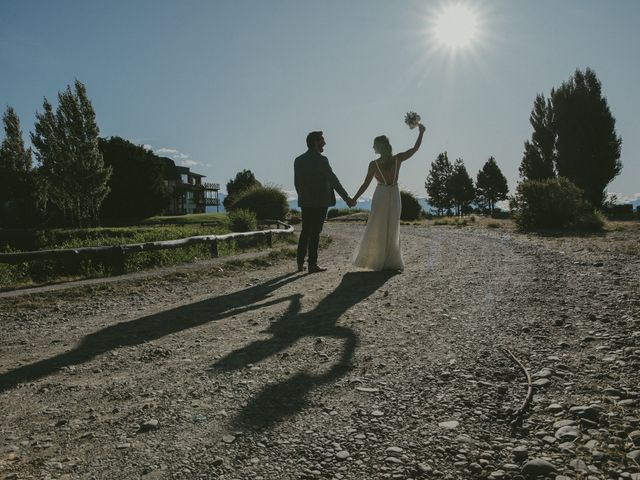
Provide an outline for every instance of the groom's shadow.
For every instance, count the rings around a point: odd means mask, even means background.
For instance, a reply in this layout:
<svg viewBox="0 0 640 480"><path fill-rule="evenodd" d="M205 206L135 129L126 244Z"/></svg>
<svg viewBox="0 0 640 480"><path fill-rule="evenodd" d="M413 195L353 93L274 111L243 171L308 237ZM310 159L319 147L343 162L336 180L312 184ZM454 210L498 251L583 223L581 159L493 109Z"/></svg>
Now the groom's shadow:
<svg viewBox="0 0 640 480"><path fill-rule="evenodd" d="M76 347L64 353L13 369L0 375L0 393L21 384L39 379L55 373L64 367L82 364L91 360L101 354L121 347L139 345L172 334L249 311L256 310L285 301L281 298L269 299L277 289L301 277L293 274L287 274L249 288L164 311L106 327L86 336Z"/></svg>
<svg viewBox="0 0 640 480"><path fill-rule="evenodd" d="M345 274L337 288L318 303L313 310L301 314L300 293L287 297L291 304L283 316L265 331L272 334L271 338L254 342L229 354L215 363L214 367L228 371L242 368L250 364L254 364L285 350L295 342L305 337L329 337L343 340L341 355L323 374L314 375L303 370L286 380L281 382L267 385L243 408L234 419L235 426L248 426L256 428L265 428L301 411L307 403L307 395L313 388L336 381L350 369L354 353L358 343L358 336L352 329L337 325L338 320L346 310L368 297L385 283L395 273L387 272L352 272Z"/></svg>

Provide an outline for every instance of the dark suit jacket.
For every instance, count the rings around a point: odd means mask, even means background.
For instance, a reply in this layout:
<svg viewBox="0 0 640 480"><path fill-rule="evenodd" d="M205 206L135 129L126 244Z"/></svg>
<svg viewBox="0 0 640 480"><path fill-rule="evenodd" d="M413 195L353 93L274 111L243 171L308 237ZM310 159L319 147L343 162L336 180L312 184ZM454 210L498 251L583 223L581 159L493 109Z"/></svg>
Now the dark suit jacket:
<svg viewBox="0 0 640 480"><path fill-rule="evenodd" d="M349 198L349 196L333 172L330 166L327 158L314 150L309 150L295 159L294 164L294 177L295 185L298 196L298 205L302 207L325 208L335 205L336 201L334 191L335 189L346 202Z"/></svg>

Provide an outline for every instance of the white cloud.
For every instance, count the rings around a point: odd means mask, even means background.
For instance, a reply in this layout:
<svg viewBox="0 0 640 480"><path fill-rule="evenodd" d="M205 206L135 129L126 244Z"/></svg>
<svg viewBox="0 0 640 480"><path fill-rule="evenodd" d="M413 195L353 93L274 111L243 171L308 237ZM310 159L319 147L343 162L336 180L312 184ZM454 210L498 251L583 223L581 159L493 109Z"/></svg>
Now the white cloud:
<svg viewBox="0 0 640 480"><path fill-rule="evenodd" d="M167 148L163 148L165 147L161 148L156 150L155 151L156 154L167 155L173 155L179 153L179 151L175 149Z"/></svg>
<svg viewBox="0 0 640 480"><path fill-rule="evenodd" d="M153 152L153 146L149 144L143 144L142 147L143 148L148 151Z"/></svg>
<svg viewBox="0 0 640 480"><path fill-rule="evenodd" d="M201 163L191 159L186 159L188 160L183 160L179 163L183 166L187 167L191 167L197 165L201 165Z"/></svg>
<svg viewBox="0 0 640 480"><path fill-rule="evenodd" d="M176 149L164 147L153 151L156 155L168 156L174 160L179 161L182 166L190 167L196 165L202 165L202 163L191 159L189 154L184 153Z"/></svg>

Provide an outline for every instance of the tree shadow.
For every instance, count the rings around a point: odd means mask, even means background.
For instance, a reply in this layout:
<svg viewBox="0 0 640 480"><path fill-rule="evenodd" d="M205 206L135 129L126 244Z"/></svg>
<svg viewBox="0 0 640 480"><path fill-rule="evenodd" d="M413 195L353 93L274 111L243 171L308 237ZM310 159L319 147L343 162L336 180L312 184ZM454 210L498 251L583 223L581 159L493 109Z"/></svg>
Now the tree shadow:
<svg viewBox="0 0 640 480"><path fill-rule="evenodd" d="M246 312L266 307L284 301L283 299L269 300L276 290L301 277L295 274L290 273L272 279L266 282L242 290L197 302L143 317L109 326L86 336L76 347L64 353L13 369L0 375L0 393L10 389L20 384L39 379L55 373L65 367L82 364L103 353L123 347L142 344L169 335Z"/></svg>
<svg viewBox="0 0 640 480"><path fill-rule="evenodd" d="M234 417L233 422L238 427L266 428L280 421L303 410L308 402L306 397L312 389L321 385L334 382L349 371L358 340L357 334L349 328L337 325L337 321L347 309L368 297L395 274L391 272L350 272L345 274L337 288L327 296L311 311L300 313L301 308L300 301L302 295L296 294L287 298L290 304L283 316L264 331L272 334L271 338L254 342L229 354L215 363L213 367L226 371L236 370L261 361L285 350L295 342L305 337L328 337L343 340L342 352L339 359L323 374L316 375L303 371L282 382L267 385Z"/></svg>

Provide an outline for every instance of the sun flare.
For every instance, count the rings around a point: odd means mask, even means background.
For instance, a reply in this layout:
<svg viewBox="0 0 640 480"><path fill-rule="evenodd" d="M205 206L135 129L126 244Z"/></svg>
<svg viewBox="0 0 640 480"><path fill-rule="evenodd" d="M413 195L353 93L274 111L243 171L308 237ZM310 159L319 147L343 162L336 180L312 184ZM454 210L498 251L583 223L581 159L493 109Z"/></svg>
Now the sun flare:
<svg viewBox="0 0 640 480"><path fill-rule="evenodd" d="M455 50L469 47L473 44L478 35L478 22L477 13L464 4L456 3L445 6L437 16L434 23L434 36L436 41L443 47Z"/></svg>

